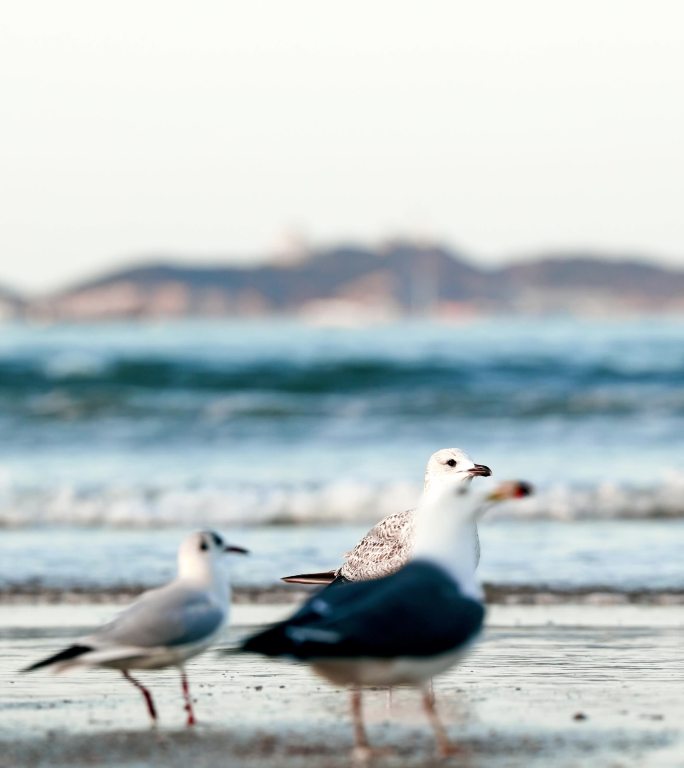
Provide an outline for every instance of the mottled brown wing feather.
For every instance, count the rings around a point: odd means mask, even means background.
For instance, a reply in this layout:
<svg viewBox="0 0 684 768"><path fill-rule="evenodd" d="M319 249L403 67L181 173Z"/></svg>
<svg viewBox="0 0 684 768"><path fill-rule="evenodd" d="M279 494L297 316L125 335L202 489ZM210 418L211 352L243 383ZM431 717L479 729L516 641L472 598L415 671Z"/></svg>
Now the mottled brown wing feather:
<svg viewBox="0 0 684 768"><path fill-rule="evenodd" d="M381 578L395 572L407 562L410 554L415 510L408 510L387 516L369 531L353 549L346 554L344 563L337 573L352 581Z"/></svg>

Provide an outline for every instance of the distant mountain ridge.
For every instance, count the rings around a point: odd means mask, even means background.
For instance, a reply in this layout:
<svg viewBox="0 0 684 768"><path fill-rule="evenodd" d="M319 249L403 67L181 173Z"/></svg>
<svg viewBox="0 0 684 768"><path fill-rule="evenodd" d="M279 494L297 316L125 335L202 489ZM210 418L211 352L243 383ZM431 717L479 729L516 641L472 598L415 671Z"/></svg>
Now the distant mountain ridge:
<svg viewBox="0 0 684 768"><path fill-rule="evenodd" d="M411 316L444 317L492 313L546 314L550 313L607 314L631 312L684 312L684 270L668 269L636 260L612 260L585 254L533 259L500 268L486 269L443 247L397 242L378 248L350 245L318 250L297 261L267 263L256 266L177 265L164 262L144 264L111 272L39 299L23 302L16 297L7 304L15 314L48 320L81 321L143 317L301 316L320 321L360 322Z"/></svg>
<svg viewBox="0 0 684 768"><path fill-rule="evenodd" d="M14 317L20 314L24 307L25 303L23 299L19 294L0 284L0 319Z"/></svg>

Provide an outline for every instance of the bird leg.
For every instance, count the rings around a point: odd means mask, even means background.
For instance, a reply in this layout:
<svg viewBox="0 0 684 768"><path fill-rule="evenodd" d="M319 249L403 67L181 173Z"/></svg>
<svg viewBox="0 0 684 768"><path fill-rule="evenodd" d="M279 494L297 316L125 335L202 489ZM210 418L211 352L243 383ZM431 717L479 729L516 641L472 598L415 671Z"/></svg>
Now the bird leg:
<svg viewBox="0 0 684 768"><path fill-rule="evenodd" d="M423 707L434 732L439 754L443 757L459 754L463 751L459 746L454 744L449 741L446 731L438 715L435 701L434 692L430 686L423 689Z"/></svg>
<svg viewBox="0 0 684 768"><path fill-rule="evenodd" d="M130 675L127 670L122 670L122 674L126 680L127 680L140 690L145 700L148 712L154 727L157 723L158 717L152 696L149 690L141 683Z"/></svg>
<svg viewBox="0 0 684 768"><path fill-rule="evenodd" d="M195 725L196 721L192 704L187 676L183 667L180 667L182 689L185 705L184 703L184 708L187 714L187 719L186 723L187 727L191 727Z"/></svg>
<svg viewBox="0 0 684 768"><path fill-rule="evenodd" d="M434 708L435 701L434 682L434 681L431 677L427 684L427 692L431 699Z"/></svg>
<svg viewBox="0 0 684 768"><path fill-rule="evenodd" d="M370 747L363 719L362 702L362 693L360 688L356 687L351 690L351 704L355 741L354 754L368 752Z"/></svg>
<svg viewBox="0 0 684 768"><path fill-rule="evenodd" d="M351 705L354 728L355 744L353 751L353 759L362 762L366 762L374 757L387 756L395 753L389 748L373 748L369 743L364 723L362 705L362 692L360 687L354 687L351 691Z"/></svg>

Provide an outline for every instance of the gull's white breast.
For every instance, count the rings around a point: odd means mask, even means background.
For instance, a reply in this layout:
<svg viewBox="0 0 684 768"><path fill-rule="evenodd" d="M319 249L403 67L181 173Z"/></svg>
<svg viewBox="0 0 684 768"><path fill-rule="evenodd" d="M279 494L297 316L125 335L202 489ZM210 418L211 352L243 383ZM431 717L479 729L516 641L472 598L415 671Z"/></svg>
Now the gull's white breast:
<svg viewBox="0 0 684 768"><path fill-rule="evenodd" d="M419 685L436 676L445 672L466 655L470 649L470 643L453 651L431 657L400 657L388 659L369 659L371 658L316 660L313 664L314 670L333 684L340 685L378 686Z"/></svg>

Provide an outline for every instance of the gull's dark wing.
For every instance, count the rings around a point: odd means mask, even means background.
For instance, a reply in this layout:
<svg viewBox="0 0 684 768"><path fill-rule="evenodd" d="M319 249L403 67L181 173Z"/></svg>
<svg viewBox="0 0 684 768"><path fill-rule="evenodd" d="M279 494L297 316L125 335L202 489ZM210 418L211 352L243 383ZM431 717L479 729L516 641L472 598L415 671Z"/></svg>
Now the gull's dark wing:
<svg viewBox="0 0 684 768"><path fill-rule="evenodd" d="M419 657L435 655L455 650L469 641L481 630L485 610L481 603L463 595L456 584L442 569L427 562L415 561L394 574L378 580L337 585L312 597L289 619L248 639L242 650L273 656L287 656L299 659L366 657L370 658Z"/></svg>

